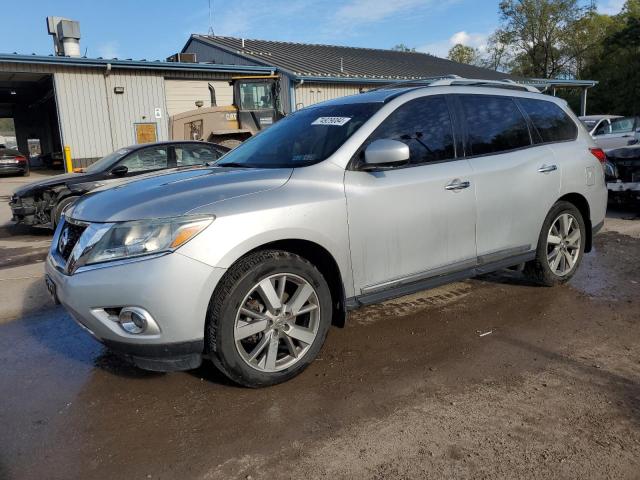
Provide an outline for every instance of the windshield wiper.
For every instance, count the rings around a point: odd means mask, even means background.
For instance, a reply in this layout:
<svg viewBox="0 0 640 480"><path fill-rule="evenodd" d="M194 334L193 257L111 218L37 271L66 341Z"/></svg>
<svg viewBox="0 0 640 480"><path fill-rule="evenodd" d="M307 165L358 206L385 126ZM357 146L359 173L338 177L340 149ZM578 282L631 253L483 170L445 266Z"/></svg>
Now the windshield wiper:
<svg viewBox="0 0 640 480"><path fill-rule="evenodd" d="M231 162L221 163L212 162L210 166L225 167L233 167L248 168L252 168L252 166L247 164Z"/></svg>

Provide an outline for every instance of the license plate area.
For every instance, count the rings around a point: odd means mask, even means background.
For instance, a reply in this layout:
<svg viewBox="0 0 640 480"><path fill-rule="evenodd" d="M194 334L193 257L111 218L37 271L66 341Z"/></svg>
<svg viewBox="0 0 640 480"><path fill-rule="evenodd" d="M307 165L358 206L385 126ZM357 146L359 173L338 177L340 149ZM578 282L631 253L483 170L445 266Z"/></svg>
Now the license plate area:
<svg viewBox="0 0 640 480"><path fill-rule="evenodd" d="M46 287L52 299L56 305L60 304L60 302L57 295L57 288L55 282L51 279L49 275L45 275L45 281Z"/></svg>

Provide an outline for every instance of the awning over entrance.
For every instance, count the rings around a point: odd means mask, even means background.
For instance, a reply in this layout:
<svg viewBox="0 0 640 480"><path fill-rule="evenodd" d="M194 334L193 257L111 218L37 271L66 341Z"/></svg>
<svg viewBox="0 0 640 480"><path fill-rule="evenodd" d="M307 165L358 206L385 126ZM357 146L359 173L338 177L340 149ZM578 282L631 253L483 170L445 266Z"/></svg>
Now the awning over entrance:
<svg viewBox="0 0 640 480"><path fill-rule="evenodd" d="M582 116L586 115L587 97L587 90L595 86L599 83L593 80L580 80L558 79L526 79L524 80L517 80L517 83L533 86L544 92L549 92L555 96L558 89L577 88L581 90L581 102L580 115Z"/></svg>

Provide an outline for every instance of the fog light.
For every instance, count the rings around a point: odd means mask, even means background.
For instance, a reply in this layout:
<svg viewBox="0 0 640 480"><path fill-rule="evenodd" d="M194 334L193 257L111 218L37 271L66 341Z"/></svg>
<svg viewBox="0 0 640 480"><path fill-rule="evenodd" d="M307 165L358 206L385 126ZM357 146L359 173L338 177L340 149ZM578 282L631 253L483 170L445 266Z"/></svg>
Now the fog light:
<svg viewBox="0 0 640 480"><path fill-rule="evenodd" d="M135 307L125 307L120 312L118 320L122 328L127 332L131 334L139 334L144 332L147 328L148 324L148 319L147 321L148 314L145 310Z"/></svg>

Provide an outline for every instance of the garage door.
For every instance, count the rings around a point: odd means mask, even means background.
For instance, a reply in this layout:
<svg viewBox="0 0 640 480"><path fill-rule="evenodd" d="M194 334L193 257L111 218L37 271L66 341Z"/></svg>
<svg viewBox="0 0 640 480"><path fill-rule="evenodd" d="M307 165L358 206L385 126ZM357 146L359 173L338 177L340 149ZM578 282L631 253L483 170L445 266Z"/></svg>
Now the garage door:
<svg viewBox="0 0 640 480"><path fill-rule="evenodd" d="M221 106L233 105L233 90L227 81L180 80L165 80L165 87L166 103L169 116L170 116L197 108L195 104L196 101L202 101L204 107L208 107L212 105L212 96L210 86L215 90L216 105Z"/></svg>

